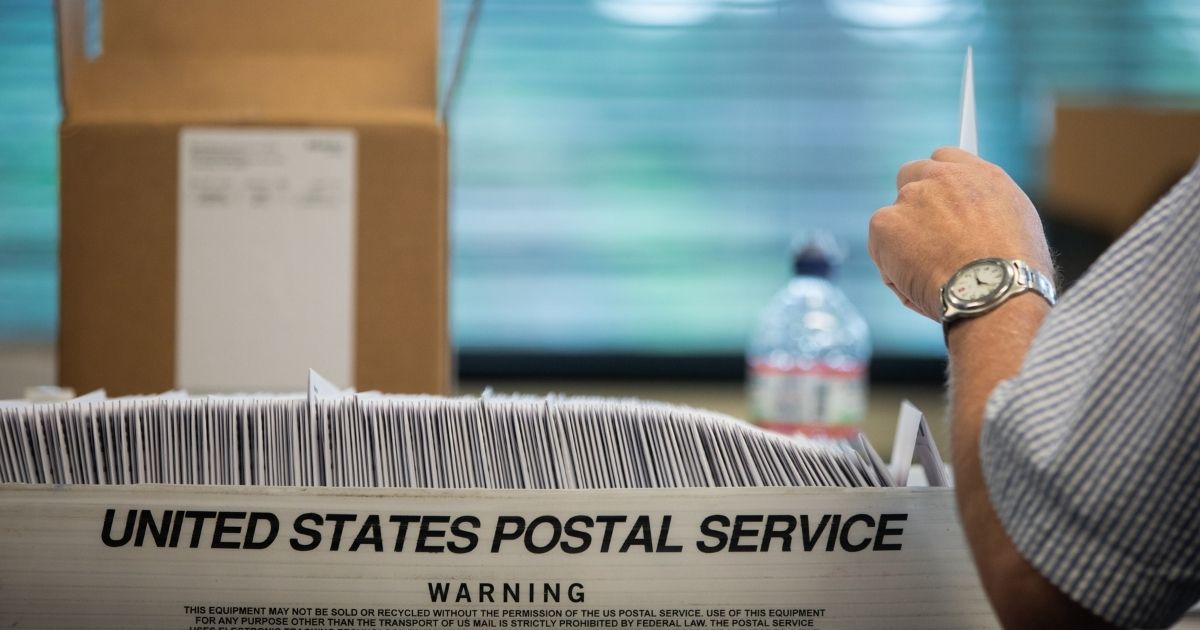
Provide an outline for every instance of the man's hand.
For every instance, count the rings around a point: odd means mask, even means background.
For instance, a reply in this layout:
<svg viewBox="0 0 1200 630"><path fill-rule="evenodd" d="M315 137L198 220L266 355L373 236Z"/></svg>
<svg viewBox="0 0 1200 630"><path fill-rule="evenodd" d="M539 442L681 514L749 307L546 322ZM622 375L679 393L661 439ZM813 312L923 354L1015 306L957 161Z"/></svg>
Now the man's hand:
<svg viewBox="0 0 1200 630"><path fill-rule="evenodd" d="M908 307L934 320L941 320L940 289L960 267L976 259L990 257L1021 259L1048 277L1053 277L1051 261L1038 214L1027 196L1000 168L962 150L945 147L933 152L932 159L912 161L902 166L897 177L898 196L894 204L878 210L870 220L869 251L885 282Z"/></svg>

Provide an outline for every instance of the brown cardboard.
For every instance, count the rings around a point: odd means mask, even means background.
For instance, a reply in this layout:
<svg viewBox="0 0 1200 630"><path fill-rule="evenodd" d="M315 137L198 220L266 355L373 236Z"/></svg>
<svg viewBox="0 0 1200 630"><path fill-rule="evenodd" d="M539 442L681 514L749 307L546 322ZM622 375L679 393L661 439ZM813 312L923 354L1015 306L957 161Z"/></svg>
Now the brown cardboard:
<svg viewBox="0 0 1200 630"><path fill-rule="evenodd" d="M209 0L197 3L150 0L107 0L103 4L103 53L94 60L84 59L82 49L83 2L60 1L58 14L64 114L60 132L61 208L59 382L83 392L104 386L113 395L162 391L175 387L175 343L178 138L187 125L348 128L357 135L355 384L360 390L447 393L451 383L446 297L446 136L435 114L437 3L432 0L329 2L309 0Z"/></svg>
<svg viewBox="0 0 1200 630"><path fill-rule="evenodd" d="M214 115L222 119L287 120L337 112L411 109L432 112L436 106L436 81L438 6L435 0L358 0L341 4L313 0L207 0L199 2L148 0L108 0L102 4L102 54L90 60L83 55L85 4L78 0L60 0L60 46L64 104L68 118L106 119L134 115L139 119L168 120L182 115Z"/></svg>
<svg viewBox="0 0 1200 630"><path fill-rule="evenodd" d="M1115 236L1124 232L1176 181L1187 171L1200 155L1200 108L1135 104L1110 105L1081 103L1060 105L1056 111L1054 136L1048 150L1047 211L1062 219Z"/></svg>

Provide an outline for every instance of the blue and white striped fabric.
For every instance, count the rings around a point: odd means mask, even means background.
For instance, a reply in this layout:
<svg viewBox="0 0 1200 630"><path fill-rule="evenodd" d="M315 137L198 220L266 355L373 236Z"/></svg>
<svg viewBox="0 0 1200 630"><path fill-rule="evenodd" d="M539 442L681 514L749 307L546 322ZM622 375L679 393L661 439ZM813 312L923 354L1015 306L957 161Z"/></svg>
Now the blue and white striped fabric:
<svg viewBox="0 0 1200 630"><path fill-rule="evenodd" d="M1042 325L1017 376L998 385L988 401L981 441L981 461L991 500L1010 538L1033 566L1071 598L1110 622L1123 626L1156 627L1171 624L1200 597L1200 163L1109 250L1063 298Z"/></svg>

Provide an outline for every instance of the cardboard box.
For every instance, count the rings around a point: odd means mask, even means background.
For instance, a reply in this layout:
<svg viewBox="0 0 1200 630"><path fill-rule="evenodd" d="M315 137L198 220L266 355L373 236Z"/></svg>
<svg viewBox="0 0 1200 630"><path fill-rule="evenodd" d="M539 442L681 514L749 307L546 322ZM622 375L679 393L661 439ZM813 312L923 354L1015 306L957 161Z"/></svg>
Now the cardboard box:
<svg viewBox="0 0 1200 630"><path fill-rule="evenodd" d="M436 114L437 2L433 0L326 2L315 0L213 0L194 2L61 0L58 12L63 111L60 139L61 208L59 382L80 392L104 386L112 394L149 393L181 387L197 390L296 390L294 376L313 366L341 383L387 391L447 393L451 384L447 310L446 135Z"/></svg>
<svg viewBox="0 0 1200 630"><path fill-rule="evenodd" d="M1056 108L1054 136L1048 148L1046 210L1057 217L1114 237L1123 233L1188 171L1200 155L1200 104L1103 104L1067 101Z"/></svg>
<svg viewBox="0 0 1200 630"><path fill-rule="evenodd" d="M754 488L544 491L103 486L48 487L0 485L0 626L26 628L249 629L359 627L492 628L993 628L998 626L980 585L955 514L953 491L947 488Z"/></svg>

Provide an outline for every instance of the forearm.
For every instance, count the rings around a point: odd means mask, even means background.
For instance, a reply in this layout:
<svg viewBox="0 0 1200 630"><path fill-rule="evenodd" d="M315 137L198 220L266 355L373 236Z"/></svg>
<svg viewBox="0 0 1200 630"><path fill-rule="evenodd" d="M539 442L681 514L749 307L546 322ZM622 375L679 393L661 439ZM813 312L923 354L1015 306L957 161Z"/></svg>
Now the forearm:
<svg viewBox="0 0 1200 630"><path fill-rule="evenodd" d="M990 502L979 458L979 443L987 399L998 384L1018 372L1026 352L1049 307L1038 295L1022 294L983 317L963 321L953 326L949 333L951 414L952 418L952 455L960 516L986 592L1005 627L1103 627L1099 620L1067 598L1035 570L1012 544Z"/></svg>
<svg viewBox="0 0 1200 630"><path fill-rule="evenodd" d="M892 205L876 210L869 225L868 249L886 285L910 308L937 322L947 315L943 292L956 277L960 283L955 294L968 301L967 294L985 294L984 288L998 286L982 266L968 267L989 258L1017 260L1045 275L1053 268L1038 213L1022 190L1000 168L960 149L940 148L928 159L905 163L897 175L897 199ZM949 334L953 460L961 518L986 592L1003 624L1010 627L1084 627L1096 625L1096 619L1065 596L1032 567L1010 541L992 507L980 464L979 443L987 400L999 382L1017 374L1033 338L1050 308L1043 298L1032 292L1017 295L975 318L953 323ZM972 268L974 275L958 276Z"/></svg>

